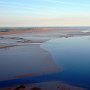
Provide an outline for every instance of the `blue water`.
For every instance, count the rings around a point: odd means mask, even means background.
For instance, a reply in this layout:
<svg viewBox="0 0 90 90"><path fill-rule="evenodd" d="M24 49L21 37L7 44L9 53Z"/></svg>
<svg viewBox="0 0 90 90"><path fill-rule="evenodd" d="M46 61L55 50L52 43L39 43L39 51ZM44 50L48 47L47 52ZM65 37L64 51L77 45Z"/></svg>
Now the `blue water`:
<svg viewBox="0 0 90 90"><path fill-rule="evenodd" d="M60 38L48 41L42 45L43 48L49 52L50 52L53 58L57 64L57 65L63 69L62 72L58 73L56 78L58 78L58 80L61 80L66 82L72 84L79 86L89 88L90 90L90 37L71 37L69 38Z"/></svg>
<svg viewBox="0 0 90 90"><path fill-rule="evenodd" d="M62 69L63 70L57 73L46 75L39 76L35 77L26 77L19 79L15 79L11 80L3 81L0 82L0 87L4 87L9 86L20 84L31 83L47 81L59 80L69 84L78 86L86 88L88 88L88 90L90 90L90 37L72 37L68 38L59 38L52 40L46 42L41 45L42 48L50 53L54 61L60 69L61 67ZM22 48L17 47L19 48L17 49L22 49L23 52L22 53L23 53L23 57L24 58L26 54L26 57L27 56L26 52L24 55L23 51L24 53L25 51L23 50L25 50L28 51L28 52L28 56L30 51L28 49L27 47L27 50L26 50L26 47ZM20 54L22 52L18 53ZM8 58L7 56L6 58ZM12 49L13 51L13 48ZM30 56L29 57L30 59Z"/></svg>

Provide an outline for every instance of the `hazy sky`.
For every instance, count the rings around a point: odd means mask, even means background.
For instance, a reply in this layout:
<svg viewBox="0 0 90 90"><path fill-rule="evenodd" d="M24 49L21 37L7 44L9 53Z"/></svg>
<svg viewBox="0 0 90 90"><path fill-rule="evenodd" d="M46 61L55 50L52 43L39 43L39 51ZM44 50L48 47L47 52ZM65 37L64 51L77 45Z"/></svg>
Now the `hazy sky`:
<svg viewBox="0 0 90 90"><path fill-rule="evenodd" d="M0 26L90 26L90 0L0 0Z"/></svg>

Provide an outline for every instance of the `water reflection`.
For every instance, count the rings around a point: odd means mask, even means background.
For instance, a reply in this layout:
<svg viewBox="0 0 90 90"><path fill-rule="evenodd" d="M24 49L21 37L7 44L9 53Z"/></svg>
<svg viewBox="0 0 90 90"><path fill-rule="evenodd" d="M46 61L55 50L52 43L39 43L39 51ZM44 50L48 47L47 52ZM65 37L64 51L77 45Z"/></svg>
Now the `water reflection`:
<svg viewBox="0 0 90 90"><path fill-rule="evenodd" d="M63 69L63 71L59 73L58 73L56 78L63 81L73 84L77 85L81 85L81 86L90 88L89 84L90 86L90 37L71 37L69 38L60 38L48 41L41 46L43 48L49 52L50 52L53 58L58 65L59 67L60 65Z"/></svg>

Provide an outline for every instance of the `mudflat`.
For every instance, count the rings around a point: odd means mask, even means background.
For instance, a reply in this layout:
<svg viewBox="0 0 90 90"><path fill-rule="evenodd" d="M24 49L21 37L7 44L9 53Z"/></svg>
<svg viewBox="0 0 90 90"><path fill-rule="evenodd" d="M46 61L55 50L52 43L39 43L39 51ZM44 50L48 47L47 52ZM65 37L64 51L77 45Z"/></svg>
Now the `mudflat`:
<svg viewBox="0 0 90 90"><path fill-rule="evenodd" d="M61 71L63 70L62 68L57 66L49 52L48 52L44 50L40 47L41 44L46 42L47 41L52 39L65 37L66 38L76 36L86 36L90 34L89 32L83 32L83 30L89 29L87 28L83 28L85 29L79 28L75 28L77 29L71 28L31 28L33 29L15 30L11 30L7 32L0 32L0 51L1 56L0 56L3 62L1 63L0 68L2 68L0 72L2 72L0 75L2 78L0 80L2 81L9 80L18 79L26 77L33 77L45 75L53 73L56 73L61 70ZM70 85L57 81L51 81L53 82L48 81L50 82L45 82L30 84L25 84L23 85L25 88L16 89L22 85L18 84L20 85L13 85L13 87L1 88L1 90L33 90L31 89L35 87L42 88L39 90L87 90L85 89ZM3 56L4 54L4 57L11 58L10 63L11 63L11 67L7 62L8 68L2 67L4 66L6 59L4 62L3 59L2 55ZM7 48L10 53L4 53L4 49L6 52ZM22 58L21 61L18 57L23 57L23 61L22 63ZM7 71L11 73L7 75ZM13 63L11 60L12 60L17 63ZM19 56L15 59L15 57L14 56ZM21 48L24 48L24 51L22 52L23 49ZM20 51L16 53L15 52L15 51ZM13 66L17 66L18 67L15 67ZM4 68L4 72L3 69L3 68ZM2 52L3 49L3 53ZM28 56L28 60L27 58ZM18 61L18 65L17 64ZM19 67L19 71L18 69Z"/></svg>

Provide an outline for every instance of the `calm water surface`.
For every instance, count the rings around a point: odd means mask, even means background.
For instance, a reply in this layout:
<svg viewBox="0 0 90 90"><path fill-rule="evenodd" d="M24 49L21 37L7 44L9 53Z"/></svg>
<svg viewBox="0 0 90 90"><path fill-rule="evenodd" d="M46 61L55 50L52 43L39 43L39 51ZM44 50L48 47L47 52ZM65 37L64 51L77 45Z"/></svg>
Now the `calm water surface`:
<svg viewBox="0 0 90 90"><path fill-rule="evenodd" d="M71 37L69 38L60 38L48 41L44 44L42 46L44 49L51 53L51 54L53 58L57 64L58 66L63 68L63 71L57 74L56 75L58 79L72 84L84 87L88 87L90 90L90 37Z"/></svg>
<svg viewBox="0 0 90 90"><path fill-rule="evenodd" d="M78 86L85 87L89 89L90 89L90 37L72 37L68 38L59 38L48 41L42 44L41 47L45 50L49 52L52 56L54 61L57 65L59 67L63 69L63 70L57 73L46 75L39 76L35 77L27 77L19 79L3 81L0 82L0 87L2 87L12 85L18 84L31 83L44 81L55 80L59 80L64 82L70 84ZM29 52L31 52L28 48L24 47L25 48L21 47L23 48L15 47L18 48L16 49L14 48L15 49L11 49L10 53L14 51L12 50L16 51L17 52L18 56L17 54L17 57L15 55L15 53L12 53L14 57L15 57L17 58L21 58L23 61L26 56L28 61L30 57ZM5 58L3 54L2 56L2 52L5 53L6 53L5 50L1 50L3 51L0 51L0 53L3 59L7 59L12 57L8 57L9 53L10 52L6 50L8 53ZM18 49L22 50L20 51L22 52L18 52L17 51L17 49ZM20 56L21 53L23 54L22 59ZM15 63L17 62L13 62L12 61L10 62ZM26 53L24 52L28 52L28 54ZM29 65L28 62L27 65ZM23 69L23 64L22 67ZM16 69L18 68L17 66ZM28 72L29 68L27 71ZM7 63L6 64L7 66ZM4 72L4 69L3 70ZM19 73L19 70L18 71Z"/></svg>

